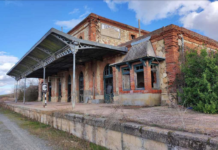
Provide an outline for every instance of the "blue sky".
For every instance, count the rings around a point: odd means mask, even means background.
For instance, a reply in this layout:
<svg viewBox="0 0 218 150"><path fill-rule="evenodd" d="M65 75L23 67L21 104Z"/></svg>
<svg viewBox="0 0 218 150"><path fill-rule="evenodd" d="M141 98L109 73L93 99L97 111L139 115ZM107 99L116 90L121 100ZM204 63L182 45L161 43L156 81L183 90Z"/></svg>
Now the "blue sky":
<svg viewBox="0 0 218 150"><path fill-rule="evenodd" d="M9 92L14 81L5 76L6 71L12 66L51 28L53 27L60 30L62 25L64 28L64 32L66 32L89 14L92 12L102 16L108 18L127 24L137 27L138 23L137 19L141 19L141 28L145 30L152 31L154 30L170 24L174 24L185 27L218 40L217 31L214 34L214 30L218 24L218 6L217 1L194 1L190 2L186 1L134 1L130 0L122 1L111 0L99 1L52 1L0 1L0 39L1 43L0 52L0 58L4 58L5 62L0 60L0 94Z"/></svg>

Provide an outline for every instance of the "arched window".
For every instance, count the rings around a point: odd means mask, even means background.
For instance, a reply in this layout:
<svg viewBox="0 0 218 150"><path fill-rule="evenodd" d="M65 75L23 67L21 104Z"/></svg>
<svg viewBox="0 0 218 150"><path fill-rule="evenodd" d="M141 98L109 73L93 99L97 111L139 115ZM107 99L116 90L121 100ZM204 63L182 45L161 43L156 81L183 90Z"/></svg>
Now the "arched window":
<svg viewBox="0 0 218 150"><path fill-rule="evenodd" d="M81 37L80 35L79 39L83 39L82 35Z"/></svg>

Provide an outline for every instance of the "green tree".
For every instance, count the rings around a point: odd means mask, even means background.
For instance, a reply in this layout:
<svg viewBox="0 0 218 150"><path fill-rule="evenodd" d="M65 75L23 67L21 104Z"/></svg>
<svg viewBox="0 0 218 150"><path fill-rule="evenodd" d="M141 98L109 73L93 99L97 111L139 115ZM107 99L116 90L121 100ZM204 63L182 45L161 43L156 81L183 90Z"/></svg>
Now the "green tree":
<svg viewBox="0 0 218 150"><path fill-rule="evenodd" d="M202 49L200 54L198 54L196 50L192 50L188 51L185 55L185 62L182 64L181 71L184 76L185 87L184 85L182 88L182 92L178 92L178 94L182 99L183 104L193 107L194 110L206 113L218 113L218 54L213 52L207 53L206 49Z"/></svg>

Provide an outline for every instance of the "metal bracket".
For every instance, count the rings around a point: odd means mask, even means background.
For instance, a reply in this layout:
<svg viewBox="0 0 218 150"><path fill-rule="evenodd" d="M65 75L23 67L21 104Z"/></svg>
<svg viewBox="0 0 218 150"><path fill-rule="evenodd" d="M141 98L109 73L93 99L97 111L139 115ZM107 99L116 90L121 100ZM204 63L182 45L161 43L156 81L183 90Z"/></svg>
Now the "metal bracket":
<svg viewBox="0 0 218 150"><path fill-rule="evenodd" d="M126 63L130 69L131 71L132 67L132 66L130 62L126 62Z"/></svg>
<svg viewBox="0 0 218 150"><path fill-rule="evenodd" d="M79 48L79 43L78 42L74 42L74 44L69 44L70 49L73 54L76 53L77 53L77 52Z"/></svg>
<svg viewBox="0 0 218 150"><path fill-rule="evenodd" d="M40 47L35 47L38 49L51 56L52 54L52 52L51 51Z"/></svg>
<svg viewBox="0 0 218 150"><path fill-rule="evenodd" d="M142 62L143 66L146 67L146 61L142 59L140 59L140 62Z"/></svg>
<svg viewBox="0 0 218 150"><path fill-rule="evenodd" d="M150 61L149 59L149 67L151 65L153 60L155 59L153 57Z"/></svg>
<svg viewBox="0 0 218 150"><path fill-rule="evenodd" d="M33 59L31 60L34 60L38 62L42 61L41 60L35 57L29 56L26 57Z"/></svg>
<svg viewBox="0 0 218 150"><path fill-rule="evenodd" d="M115 66L118 71L119 73L120 71L120 66L116 65Z"/></svg>

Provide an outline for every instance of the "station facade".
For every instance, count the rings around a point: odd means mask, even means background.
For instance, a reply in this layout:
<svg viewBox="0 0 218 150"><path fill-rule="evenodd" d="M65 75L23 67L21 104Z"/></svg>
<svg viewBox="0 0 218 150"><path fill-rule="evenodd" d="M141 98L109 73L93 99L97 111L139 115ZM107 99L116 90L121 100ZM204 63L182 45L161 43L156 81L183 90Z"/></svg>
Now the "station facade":
<svg viewBox="0 0 218 150"><path fill-rule="evenodd" d="M139 34L139 29L125 24L108 19L95 14L91 14L71 30L67 34L77 38L107 45L110 45L118 47L126 47L129 51L121 53L108 53L99 58L92 58L91 60L81 63L76 64L75 78L76 90L76 102L84 103L88 102L99 103L115 103L125 105L132 105L149 106L164 105L169 103L168 87L175 79L177 74L180 70L179 55L189 49L195 49L199 50L205 48L209 51L216 51L218 47L218 42L214 40L176 25L170 25L150 32L141 29ZM50 102L70 102L72 97L73 80L72 73L72 67L67 68L69 69L62 70L52 75L46 76L46 82L49 88L48 88L47 96ZM43 79L39 79L39 92L38 100L42 101L42 93L41 86L43 82ZM81 62L78 58L77 62Z"/></svg>

